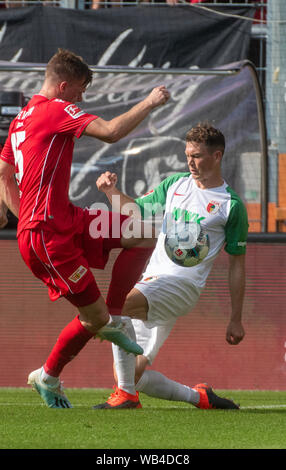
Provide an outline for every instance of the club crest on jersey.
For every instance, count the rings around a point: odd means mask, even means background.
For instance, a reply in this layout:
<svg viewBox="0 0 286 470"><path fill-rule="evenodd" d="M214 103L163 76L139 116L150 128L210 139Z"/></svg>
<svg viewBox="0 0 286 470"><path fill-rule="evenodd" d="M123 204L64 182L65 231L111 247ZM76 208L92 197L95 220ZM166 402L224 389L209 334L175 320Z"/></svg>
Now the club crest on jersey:
<svg viewBox="0 0 286 470"><path fill-rule="evenodd" d="M83 266L81 265L68 279L74 283L76 283L84 276L87 271L87 269Z"/></svg>
<svg viewBox="0 0 286 470"><path fill-rule="evenodd" d="M216 214L218 211L220 207L220 203L215 201L212 201L208 203L207 208L207 212L212 214Z"/></svg>
<svg viewBox="0 0 286 470"><path fill-rule="evenodd" d="M76 119L86 113L83 111L75 105L73 104L71 104L67 106L64 109L67 113L68 114L74 119Z"/></svg>

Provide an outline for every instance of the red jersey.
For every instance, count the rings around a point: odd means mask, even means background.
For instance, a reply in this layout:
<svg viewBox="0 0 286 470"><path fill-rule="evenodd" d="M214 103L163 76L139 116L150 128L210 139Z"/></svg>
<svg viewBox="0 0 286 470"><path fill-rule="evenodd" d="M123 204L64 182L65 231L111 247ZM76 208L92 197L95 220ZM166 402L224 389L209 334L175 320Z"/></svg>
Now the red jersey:
<svg viewBox="0 0 286 470"><path fill-rule="evenodd" d="M18 235L23 229L34 228L40 225L48 229L61 233L72 232L80 228L83 218L83 210L73 205L69 200L69 186L74 144L74 137L79 138L87 125L98 116L85 113L74 104L56 98L49 100L41 95L35 95L11 123L8 136L0 158L15 166L16 177L20 192L20 209L18 227Z"/></svg>

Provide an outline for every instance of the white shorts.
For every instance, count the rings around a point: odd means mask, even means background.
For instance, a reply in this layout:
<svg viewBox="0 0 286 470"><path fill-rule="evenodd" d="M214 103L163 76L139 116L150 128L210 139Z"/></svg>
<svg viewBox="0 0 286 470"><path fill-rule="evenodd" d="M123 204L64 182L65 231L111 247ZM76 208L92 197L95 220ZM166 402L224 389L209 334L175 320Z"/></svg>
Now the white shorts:
<svg viewBox="0 0 286 470"><path fill-rule="evenodd" d="M134 286L137 289L144 295L148 303L148 307L147 321L133 320L137 343L143 348L145 357L147 357L150 364L152 363L160 348L168 337L178 317L186 315L194 308L200 296L202 289L194 286L184 279L175 276L165 275L152 276L144 275L144 278Z"/></svg>
<svg viewBox="0 0 286 470"><path fill-rule="evenodd" d="M158 353L160 348L168 337L176 321L175 317L174 319L170 320L163 325L157 326L152 327L154 328L147 328L145 324L142 320L132 319L133 324L136 336L136 342L142 347L144 352L144 356L148 359L149 364L151 365Z"/></svg>

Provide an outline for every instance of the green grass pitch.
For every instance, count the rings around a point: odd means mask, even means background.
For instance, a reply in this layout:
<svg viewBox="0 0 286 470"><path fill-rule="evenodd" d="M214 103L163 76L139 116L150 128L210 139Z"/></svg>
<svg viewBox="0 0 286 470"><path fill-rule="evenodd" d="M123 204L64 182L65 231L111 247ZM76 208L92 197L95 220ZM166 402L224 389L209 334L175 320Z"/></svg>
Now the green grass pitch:
<svg viewBox="0 0 286 470"><path fill-rule="evenodd" d="M153 399L141 393L140 397L143 408L127 410L93 410L92 405L105 401L111 390L93 389L67 389L66 393L74 407L73 409L50 409L45 406L36 392L26 388L0 388L0 449L210 449L286 449L286 392L262 391L219 391L220 395L230 397L242 407L239 411L209 410L201 410L183 403Z"/></svg>

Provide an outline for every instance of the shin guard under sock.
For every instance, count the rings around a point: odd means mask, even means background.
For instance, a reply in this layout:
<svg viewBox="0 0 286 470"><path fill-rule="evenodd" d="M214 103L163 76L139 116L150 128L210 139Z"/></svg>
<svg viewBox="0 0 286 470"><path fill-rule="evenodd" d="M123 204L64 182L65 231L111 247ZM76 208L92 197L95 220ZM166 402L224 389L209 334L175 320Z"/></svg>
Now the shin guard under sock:
<svg viewBox="0 0 286 470"><path fill-rule="evenodd" d="M78 315L62 330L44 366L45 372L51 376L58 377L65 365L73 359L81 350L85 345L94 335L81 325Z"/></svg>

